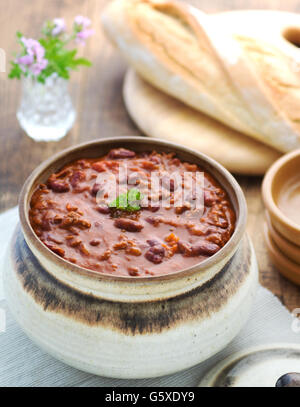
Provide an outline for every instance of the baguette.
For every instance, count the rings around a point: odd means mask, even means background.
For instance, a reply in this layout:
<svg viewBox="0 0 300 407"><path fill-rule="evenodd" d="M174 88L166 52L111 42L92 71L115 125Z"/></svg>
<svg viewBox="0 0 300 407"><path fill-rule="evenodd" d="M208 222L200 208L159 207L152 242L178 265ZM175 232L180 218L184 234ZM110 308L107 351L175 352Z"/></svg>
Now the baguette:
<svg viewBox="0 0 300 407"><path fill-rule="evenodd" d="M292 56L273 44L257 38L232 33L226 27L221 29L213 22L213 18L193 7L178 1L140 0L114 0L102 14L102 24L109 39L117 46L129 63L143 78L154 86L190 106L214 118L238 131L250 136L282 152L287 152L300 146L300 78L298 66Z"/></svg>

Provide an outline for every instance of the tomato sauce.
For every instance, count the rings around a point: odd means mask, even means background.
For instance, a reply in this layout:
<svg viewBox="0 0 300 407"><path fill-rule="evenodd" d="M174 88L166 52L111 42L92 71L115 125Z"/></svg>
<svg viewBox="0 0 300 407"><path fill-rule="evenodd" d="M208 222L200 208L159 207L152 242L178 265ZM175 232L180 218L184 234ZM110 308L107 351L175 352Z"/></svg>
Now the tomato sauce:
<svg viewBox="0 0 300 407"><path fill-rule="evenodd" d="M179 160L174 154L151 152L139 153L121 148L112 150L106 156L95 159L81 159L67 165L58 172L51 175L45 183L38 186L31 199L29 215L31 224L37 236L52 251L63 258L82 267L108 274L128 276L152 276L172 273L199 263L219 251L231 237L235 226L235 214L227 193L210 174L202 170L199 166ZM180 205L176 204L181 191L186 187L184 173L191 173L191 179L195 181L197 172L203 175L202 205L199 209L193 203L195 191L193 184L189 184L188 198L179 200ZM138 204L126 206L126 199L129 190L139 197ZM118 188L118 193L113 200L108 199L110 190L113 186ZM151 189L153 182L151 177L154 172L160 180L159 186ZM125 208L121 200L125 197ZM125 176L121 169L126 168ZM144 203L145 195L149 198ZM164 204L166 198L168 205ZM177 173L177 178L172 176Z"/></svg>

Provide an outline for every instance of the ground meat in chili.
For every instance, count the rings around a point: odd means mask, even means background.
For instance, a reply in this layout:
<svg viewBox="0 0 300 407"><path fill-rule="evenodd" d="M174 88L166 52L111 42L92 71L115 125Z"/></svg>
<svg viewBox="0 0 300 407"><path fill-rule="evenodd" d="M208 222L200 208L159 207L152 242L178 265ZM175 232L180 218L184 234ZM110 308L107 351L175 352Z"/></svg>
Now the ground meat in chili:
<svg viewBox="0 0 300 407"><path fill-rule="evenodd" d="M226 192L211 175L194 164L183 162L171 153L144 152L140 153L121 148L112 150L106 156L96 159L81 159L71 163L49 177L45 184L40 184L31 197L29 217L31 224L38 237L52 251L63 258L80 266L102 273L130 276L150 276L172 273L194 265L213 255L225 245L232 235L235 225L235 215L232 205ZM161 178L160 187L153 190L151 204L130 210L99 203L97 197L100 192L105 199L111 184L110 176L116 176L118 188L128 188L128 183L141 191L142 196L151 186L151 175L155 171ZM201 212L193 209L191 205L192 199L183 202L181 206L174 205L180 187L184 187L184 172L191 172L194 179L196 172L202 172L204 176L204 206ZM167 194L169 201L169 207L162 207L161 203ZM120 176L119 169L126 166L128 176ZM174 180L171 175L177 172L181 178ZM99 180L99 174L105 174L105 180ZM191 187L190 196L194 193Z"/></svg>

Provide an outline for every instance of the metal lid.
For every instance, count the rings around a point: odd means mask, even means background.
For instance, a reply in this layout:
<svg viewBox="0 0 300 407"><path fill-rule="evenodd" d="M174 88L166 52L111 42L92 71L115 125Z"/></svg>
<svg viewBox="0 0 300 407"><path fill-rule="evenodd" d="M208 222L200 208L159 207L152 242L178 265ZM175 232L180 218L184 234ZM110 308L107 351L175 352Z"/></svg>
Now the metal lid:
<svg viewBox="0 0 300 407"><path fill-rule="evenodd" d="M220 362L207 372L201 381L198 387L294 387L300 387L300 345L294 344L273 344L269 345L262 345L244 350L234 354Z"/></svg>

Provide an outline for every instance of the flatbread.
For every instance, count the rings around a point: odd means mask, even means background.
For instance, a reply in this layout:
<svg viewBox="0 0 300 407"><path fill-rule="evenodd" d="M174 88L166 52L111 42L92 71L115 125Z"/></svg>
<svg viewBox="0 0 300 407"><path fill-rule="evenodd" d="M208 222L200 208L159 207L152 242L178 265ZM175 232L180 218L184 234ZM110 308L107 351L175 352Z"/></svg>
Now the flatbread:
<svg viewBox="0 0 300 407"><path fill-rule="evenodd" d="M129 114L138 127L148 136L167 140L181 144L210 156L222 164L230 171L234 173L248 175L263 175L269 167L280 155L277 151L253 139L238 132L191 108L174 98L169 96L153 87L146 82L134 71L130 68L125 77L123 91L124 101Z"/></svg>

